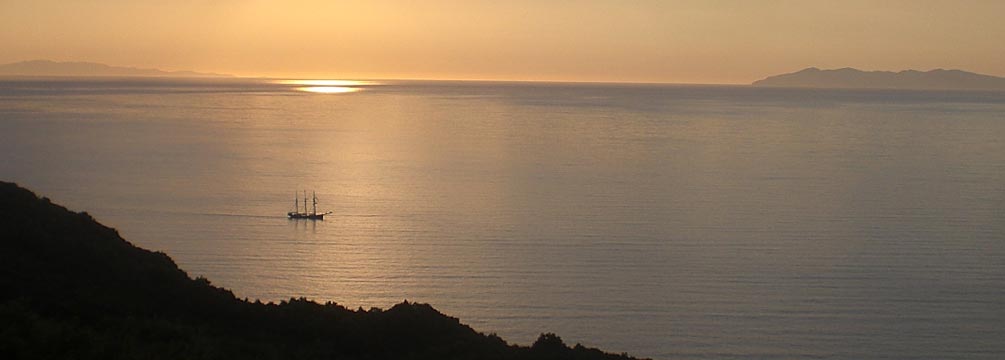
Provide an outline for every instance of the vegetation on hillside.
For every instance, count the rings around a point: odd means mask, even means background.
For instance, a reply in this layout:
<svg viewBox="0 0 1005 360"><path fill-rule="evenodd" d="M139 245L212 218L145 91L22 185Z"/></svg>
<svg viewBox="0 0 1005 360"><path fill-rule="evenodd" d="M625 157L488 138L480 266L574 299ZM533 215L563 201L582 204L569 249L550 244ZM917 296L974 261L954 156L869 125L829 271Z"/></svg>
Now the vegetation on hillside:
<svg viewBox="0 0 1005 360"><path fill-rule="evenodd" d="M531 347L512 346L497 336L482 334L425 304L403 302L389 309L351 310L333 303L320 304L303 298L275 303L247 302L202 278L192 279L165 254L138 248L121 238L115 230L99 224L86 213L74 213L15 185L0 182L0 285L0 359L414 359L628 359L626 355L614 355L581 346L568 347L555 334L543 334Z"/></svg>

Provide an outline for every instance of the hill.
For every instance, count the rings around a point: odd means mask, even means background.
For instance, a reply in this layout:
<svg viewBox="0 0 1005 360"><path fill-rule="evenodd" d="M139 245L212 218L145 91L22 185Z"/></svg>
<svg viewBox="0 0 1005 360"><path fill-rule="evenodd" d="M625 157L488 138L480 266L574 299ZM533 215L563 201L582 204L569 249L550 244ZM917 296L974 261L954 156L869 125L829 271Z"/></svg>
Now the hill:
<svg viewBox="0 0 1005 360"><path fill-rule="evenodd" d="M863 71L851 68L847 68L832 70L823 70L816 68L808 68L798 72L773 76L754 82L752 86L767 87L797 87L830 88L892 89L937 90L1005 90L1005 78L979 74L958 70L948 70L938 69L925 72L912 70L907 70L898 72L882 71Z"/></svg>
<svg viewBox="0 0 1005 360"><path fill-rule="evenodd" d="M30 60L0 65L0 76L120 76L125 77L134 76L157 77L225 77L230 75L184 71L165 71L161 70L129 67L121 67L89 62L58 62L47 60Z"/></svg>
<svg viewBox="0 0 1005 360"><path fill-rule="evenodd" d="M86 213L74 213L11 183L0 182L0 279L0 358L10 359L480 359L631 359L623 355L614 355L578 345L569 348L554 334L544 334L530 347L510 345L497 336L482 334L425 304L403 302L389 309L351 310L333 303L320 304L303 298L268 304L237 299L230 291L213 286L204 278L192 279L164 253L143 250L122 239L114 229L103 226Z"/></svg>

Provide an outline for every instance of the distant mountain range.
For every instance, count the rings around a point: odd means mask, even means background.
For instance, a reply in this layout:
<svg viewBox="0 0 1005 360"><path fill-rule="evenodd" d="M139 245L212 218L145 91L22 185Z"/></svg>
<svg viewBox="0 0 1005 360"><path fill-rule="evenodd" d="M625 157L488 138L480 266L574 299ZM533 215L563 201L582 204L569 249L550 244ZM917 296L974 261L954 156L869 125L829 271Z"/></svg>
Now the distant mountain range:
<svg viewBox="0 0 1005 360"><path fill-rule="evenodd" d="M0 65L0 76L132 76L155 77L227 77L232 75L187 71L166 71L155 69L113 66L90 62L59 62L47 60L30 60Z"/></svg>
<svg viewBox="0 0 1005 360"><path fill-rule="evenodd" d="M1000 90L1005 91L1005 78L979 74L958 70L950 70L938 69L925 72L913 70L908 70L896 72L886 71L864 71L852 68L847 68L831 70L823 70L812 67L793 73L773 76L754 82L752 86L767 87L839 88L884 89L970 90Z"/></svg>

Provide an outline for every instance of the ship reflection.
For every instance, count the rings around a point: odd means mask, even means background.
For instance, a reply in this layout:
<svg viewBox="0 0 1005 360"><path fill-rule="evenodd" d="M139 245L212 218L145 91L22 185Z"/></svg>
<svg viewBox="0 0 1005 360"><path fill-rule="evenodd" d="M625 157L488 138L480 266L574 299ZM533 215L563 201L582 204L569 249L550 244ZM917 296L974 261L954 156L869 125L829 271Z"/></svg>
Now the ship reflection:
<svg viewBox="0 0 1005 360"><path fill-rule="evenodd" d="M288 221L288 226L296 230L301 233L306 233L312 235L317 235L318 226L317 221L310 221L299 219L293 219L293 221Z"/></svg>

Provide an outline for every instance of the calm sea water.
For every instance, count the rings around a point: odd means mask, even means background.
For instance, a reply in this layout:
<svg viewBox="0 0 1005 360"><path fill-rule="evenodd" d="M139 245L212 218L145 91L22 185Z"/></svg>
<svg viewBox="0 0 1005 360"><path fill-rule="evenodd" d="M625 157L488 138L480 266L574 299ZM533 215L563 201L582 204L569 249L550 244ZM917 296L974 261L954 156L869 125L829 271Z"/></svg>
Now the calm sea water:
<svg viewBox="0 0 1005 360"><path fill-rule="evenodd" d="M8 79L0 81L0 179L17 182L76 210L86 210L138 246L166 252L193 276L204 276L246 298L274 301L301 296L355 307L388 307L403 300L427 302L483 332L494 332L515 343L530 344L540 332L557 332L568 342L661 359L1002 359L1005 348L1005 94L761 89L742 87L411 82L357 85L356 92L328 94L302 91L301 85L249 80ZM317 190L321 208L335 213L322 222L287 220L296 191Z"/></svg>

